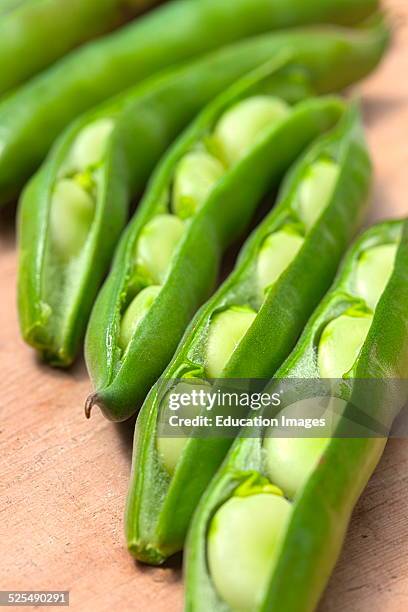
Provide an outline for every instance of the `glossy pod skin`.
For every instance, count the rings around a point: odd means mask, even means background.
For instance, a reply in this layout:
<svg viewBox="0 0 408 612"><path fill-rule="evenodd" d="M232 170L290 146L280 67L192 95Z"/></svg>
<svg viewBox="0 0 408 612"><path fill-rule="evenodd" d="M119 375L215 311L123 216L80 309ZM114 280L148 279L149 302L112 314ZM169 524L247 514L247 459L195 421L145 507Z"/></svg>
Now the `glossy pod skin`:
<svg viewBox="0 0 408 612"><path fill-rule="evenodd" d="M0 4L0 16L2 16L8 13L26 2L28 0L3 0Z"/></svg>
<svg viewBox="0 0 408 612"><path fill-rule="evenodd" d="M244 506L249 498L253 512L256 504L265 510L268 496L270 511L257 516L265 531L252 531L255 542L248 556L241 555L242 566L241 583L246 585L242 590L236 586L242 610L278 610L282 612L311 612L315 609L340 552L352 511L381 456L386 440L382 437L336 437L320 440L291 438L286 449L278 439L268 438L258 427L254 436L237 438L223 464L201 500L189 532L185 571L187 580L186 611L235 609L231 588L218 561L228 547L220 538L225 532L225 517L233 527L227 537L234 542L234 529L242 530L245 517ZM350 408L364 379L408 378L408 346L405 332L408 321L408 222L392 221L368 229L350 250L332 287L310 320L294 350L276 374L276 378L318 378L324 374L333 378L342 377L350 382L340 393L344 401L344 418L351 413ZM370 399L370 417L390 426L395 411L387 412L385 398L376 393ZM344 337L342 349L347 356L347 365L341 361L338 336L334 345L327 342L329 334L346 316L359 322L356 328L349 327L349 339L343 325L340 331ZM358 341L358 347L352 345L357 331L366 317L369 322ZM257 546L264 562L262 569L256 569ZM276 525L275 512L279 523L278 533L267 533L269 526ZM340 433L344 424L340 418L335 430ZM371 303L362 287L376 298ZM230 551L222 557L225 565L229 562ZM263 548L262 542L270 541L269 551ZM287 513L283 521L281 511L284 503ZM234 568L229 566L229 575L233 576Z"/></svg>
<svg viewBox="0 0 408 612"><path fill-rule="evenodd" d="M0 203L12 199L44 158L54 140L70 121L83 112L97 104L169 66L238 40L287 26L335 21L344 22L357 20L371 11L377 4L376 0L312 0L306 3L301 0L236 0L231 4L230 0L177 0L163 6L145 17L102 40L90 44L74 52L27 83L0 104ZM380 39L368 53L365 73L373 67L382 55L384 39ZM356 70L360 65L354 65L351 69Z"/></svg>
<svg viewBox="0 0 408 612"><path fill-rule="evenodd" d="M162 281L146 282L141 285L161 284L162 288L153 305L134 331L126 349L120 348L120 332L125 310L129 304L135 265L135 252L144 230L155 216L173 211L173 219L182 219L184 210L175 210L174 178L183 160L209 140L229 111L233 113L234 105L260 99L262 92L283 95L291 96L291 88L285 85L285 71L278 70L264 89L260 83L258 97L251 95L251 77L239 84L209 107L180 140L158 168L140 208L122 238L109 276L94 307L88 328L85 347L87 366L96 389L87 402L87 413L96 403L108 418L118 421L127 419L140 407L149 390L169 362L193 314L214 288L223 251L245 231L260 200L279 180L287 168L312 139L335 123L343 106L335 99L315 99L297 104L268 121L254 143L235 164L222 166L222 171L194 213L186 217L183 235L166 267L165 277ZM234 128L238 134L246 130L241 124ZM163 204L163 193L170 202ZM284 104L277 99L278 108ZM221 160L216 156L211 156L213 160Z"/></svg>
<svg viewBox="0 0 408 612"><path fill-rule="evenodd" d="M353 106L345 114L336 129L313 144L289 174L276 207L248 240L231 275L214 295L200 310L189 327L162 379L154 386L143 406L136 425L133 462L126 516L126 534L129 551L138 559L153 564L158 564L183 547L184 539L196 505L226 454L232 440L217 438L185 438L181 449L173 448L176 458L171 458L172 444L157 435L163 397L172 379L185 379L190 384L201 384L210 378L270 378L288 355L309 315L330 284L343 251L358 225L369 189L371 168L361 129L358 110ZM310 211L318 200L322 208L307 228L296 209L310 169L322 160L330 160L336 168L336 174L330 191L321 202L318 197L309 197ZM258 278L263 278L261 258L271 236L276 236L285 231L302 238L301 246L289 255L283 267L280 261L281 248L268 258L269 268L277 265L281 269L272 281L269 277L261 286L265 288L263 298L259 291ZM236 350L225 349L231 338L236 343ZM238 333L231 314L241 326ZM319 184L315 184L314 196L319 195ZM217 326L224 327L225 335L219 333ZM224 356L221 368L218 359L220 353Z"/></svg>
<svg viewBox="0 0 408 612"><path fill-rule="evenodd" d="M293 54L293 62L302 66L312 89L321 94L343 88L366 74L378 61L386 44L387 34L383 24L379 23L357 32L336 28L294 29L252 39L220 50L181 68L164 73L129 91L78 119L59 138L43 167L23 195L19 213L20 264L19 269L19 311L22 334L25 340L37 349L44 358L54 365L67 366L73 361L80 345L96 293L109 264L115 244L125 223L130 198L141 192L157 160L177 134L202 106L244 74L273 58L279 59L283 53ZM78 138L98 120L113 121L112 131L105 144L106 148L98 166L104 188L98 190L95 220L83 259L71 276L69 286L65 283L67 263L46 255L50 248L51 199L54 186L64 160ZM97 388L105 383L106 377L99 369L109 367L107 360L102 366L91 364L90 368ZM57 291L47 278L58 279ZM108 318L101 315L101 334ZM107 348L101 348L101 359L106 357Z"/></svg>
<svg viewBox="0 0 408 612"><path fill-rule="evenodd" d="M30 0L2 0L0 4L0 16L3 16L14 10L19 7L27 3Z"/></svg>
<svg viewBox="0 0 408 612"><path fill-rule="evenodd" d="M0 4L0 63L2 68L0 74L0 96L13 89L64 55L75 47L118 26L127 18L155 4L157 0L75 0L10 0L3 0Z"/></svg>

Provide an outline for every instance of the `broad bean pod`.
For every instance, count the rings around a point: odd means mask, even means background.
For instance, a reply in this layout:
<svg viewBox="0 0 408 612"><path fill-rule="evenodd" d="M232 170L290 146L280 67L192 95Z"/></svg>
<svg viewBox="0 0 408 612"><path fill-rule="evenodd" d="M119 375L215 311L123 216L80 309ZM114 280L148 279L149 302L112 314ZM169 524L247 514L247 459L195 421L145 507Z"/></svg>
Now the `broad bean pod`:
<svg viewBox="0 0 408 612"><path fill-rule="evenodd" d="M100 406L106 416L113 420L126 420L139 408L151 387L169 362L193 314L214 288L223 251L245 231L258 204L308 143L322 131L334 124L340 115L342 106L337 99L315 99L290 106L283 101L287 87L286 102L292 93L285 83L285 70L278 70L264 88L261 83L252 93L251 76L248 84L244 81L210 105L169 153L155 175L140 208L123 236L109 276L94 307L86 337L86 362L97 391L88 398L87 415L94 404ZM140 311L145 295L150 296L152 289L156 296Z"/></svg>
<svg viewBox="0 0 408 612"><path fill-rule="evenodd" d="M130 199L141 192L155 164L167 147L186 124L206 103L241 76L274 57L277 61L283 52L291 55L294 65L299 65L312 89L319 93L326 93L346 86L362 76L379 60L386 36L382 23L359 32L330 28L304 29L275 33L245 41L210 54L183 67L163 73L79 118L61 135L43 166L23 194L19 212L19 312L22 335L50 364L68 366L77 354L96 293L109 264L116 242L125 223ZM67 160L78 148L78 143L85 143L85 151L81 153L77 174L97 170L98 181L91 180L93 192L91 200L83 203L89 214L73 209L70 214L53 216L53 195L59 179L69 177L64 174ZM102 346L99 359L106 363L90 367L97 388L105 384L106 377L95 373L95 368L110 368L109 347ZM81 254L73 252L61 235L64 224L69 226L71 236L79 232L78 241L72 240ZM55 247L52 228L59 225L62 258ZM101 134L105 134L104 148L96 136L95 125L101 126ZM101 335L106 334L107 316L101 318Z"/></svg>
<svg viewBox="0 0 408 612"><path fill-rule="evenodd" d="M142 0L138 2L134 0L60 0L3 0L0 4L0 96L13 89L79 45L120 25L124 20L157 2L157 0Z"/></svg>
<svg viewBox="0 0 408 612"><path fill-rule="evenodd" d="M226 44L275 29L298 24L329 21L347 21L346 16L359 18L377 4L375 0L308 0L236 0L232 3L228 0L177 0L161 7L136 22L101 40L89 44L70 54L24 85L0 104L0 203L12 199L42 161L56 137L69 122L81 113L160 70ZM378 38L366 40L360 61L352 62L349 69L360 77L372 69L383 54L385 38L383 32ZM310 38L311 48L315 44Z"/></svg>
<svg viewBox="0 0 408 612"><path fill-rule="evenodd" d="M203 439L198 437L172 438L159 435L158 424L167 409L167 394L184 381L192 388L213 387L208 379L267 378L271 377L291 351L310 314L330 284L342 254L360 221L370 184L371 167L361 128L358 109L354 105L346 113L335 130L314 143L289 174L276 207L254 232L242 250L233 273L197 314L184 336L168 368L147 397L136 424L132 470L126 516L126 536L129 550L137 559L157 565L182 548L185 536L196 505L226 454L232 440L218 437Z"/></svg>
<svg viewBox="0 0 408 612"><path fill-rule="evenodd" d="M121 100L91 112L72 125L56 144L43 168L31 181L23 194L19 209L19 246L20 250L18 296L21 331L25 340L37 349L43 358L52 365L63 367L69 366L77 354L97 291L108 266L119 235L126 221L130 198L142 190L154 165L171 141L202 106L242 74L246 67L256 65L258 53L243 56L249 48L239 48L224 52L218 52L188 66L162 75L139 88L131 96L131 108L124 108ZM291 90L291 78L280 85ZM293 89L304 88L294 82Z"/></svg>
<svg viewBox="0 0 408 612"><path fill-rule="evenodd" d="M327 378L337 385L337 378L344 381L337 395L341 414L334 424L334 434L331 438L299 437L285 438L261 428L254 428L255 436L237 438L222 466L203 497L193 521L187 544L187 610L278 610L282 612L310 612L314 610L339 555L352 511L381 456L387 439L381 435L353 436L345 426L347 421L355 418L357 402L368 379L378 381L391 380L391 387L377 385L366 394L368 418L390 427L399 407L406 401L404 386L395 395L392 391L393 380L408 378L408 344L406 338L408 313L408 222L393 221L379 224L365 232L350 250L332 287L310 320L294 350L276 374L277 381L290 378ZM392 402L399 397L402 404L390 406L390 389Z"/></svg>

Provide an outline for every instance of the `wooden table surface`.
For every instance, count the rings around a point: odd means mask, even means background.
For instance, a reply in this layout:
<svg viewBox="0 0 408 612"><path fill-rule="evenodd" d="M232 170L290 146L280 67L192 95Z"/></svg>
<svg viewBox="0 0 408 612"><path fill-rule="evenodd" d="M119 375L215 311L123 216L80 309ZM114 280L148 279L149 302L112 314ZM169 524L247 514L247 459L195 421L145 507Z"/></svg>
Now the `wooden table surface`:
<svg viewBox="0 0 408 612"><path fill-rule="evenodd" d="M71 609L98 612L115 610L153 612L182 610L182 587L179 561L174 561L166 568L156 569L136 565L125 550L122 516L131 456L132 424L115 425L108 423L96 409L90 421L83 419L83 401L91 387L82 361L67 373L53 370L37 362L33 354L19 339L15 303L16 258L13 210L7 210L0 215L0 405L1 409L0 436L0 590L35 589L70 590ZM355 511L342 555L320 607L320 612L404 612L408 609L408 440L393 440L388 443L383 459ZM390 0L387 5L395 31L394 46L378 72L359 87L369 139L375 161L376 179L371 220L408 214L408 3L404 0Z"/></svg>

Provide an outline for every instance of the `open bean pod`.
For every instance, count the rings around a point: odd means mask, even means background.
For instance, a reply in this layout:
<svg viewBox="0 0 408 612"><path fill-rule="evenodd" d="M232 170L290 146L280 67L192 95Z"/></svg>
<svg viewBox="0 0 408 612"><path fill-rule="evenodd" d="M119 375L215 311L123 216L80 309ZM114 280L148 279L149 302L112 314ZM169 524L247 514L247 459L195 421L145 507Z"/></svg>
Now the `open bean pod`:
<svg viewBox="0 0 408 612"><path fill-rule="evenodd" d="M344 14L361 15L373 8L373 0L361 0L355 13L352 0L311 0L307 3L297 0L236 0L231 4L230 0L179 0L169 3L108 37L77 50L25 84L0 103L0 203L14 198L26 181L41 163L55 139L70 121L92 107L151 76L158 71L209 51L245 38L287 26L336 20L344 21ZM375 67L382 56L388 40L388 31L380 22L365 30L318 29L304 32L304 43L299 50L317 73L324 71L324 83L342 87L363 77ZM258 65L272 58L275 52L293 41L296 50L296 34L282 31L268 36L264 44L270 44L268 57L259 58ZM339 64L327 71L325 63L334 59L334 54ZM251 69L248 65L241 74Z"/></svg>
<svg viewBox="0 0 408 612"><path fill-rule="evenodd" d="M279 70L262 86L262 80L254 93L251 76L213 103L183 136L159 167L139 209L121 241L111 272L95 305L87 332L86 345L86 361L97 391L88 399L87 412L97 403L109 419L125 420L139 408L151 387L169 362L193 314L210 293L216 281L222 252L246 229L260 200L279 180L288 167L311 140L334 124L343 109L338 99L313 99L290 106L285 100L270 94L284 95L287 82Z"/></svg>
<svg viewBox="0 0 408 612"><path fill-rule="evenodd" d="M386 440L382 436L343 437L345 420L356 413L351 411L357 394L367 379L408 378L408 345L405 332L408 318L408 222L385 222L368 230L350 250L333 286L312 317L294 350L276 374L276 379L325 377L347 381L338 397L342 404L342 415L336 423L333 438L280 437L275 430L254 429L255 435L237 438L224 463L201 500L188 537L186 566L187 586L187 610L278 610L282 612L311 612L316 606L339 554L353 508L381 456ZM389 427L396 410L387 410L387 398L377 392L369 396L369 417Z"/></svg>
<svg viewBox="0 0 408 612"><path fill-rule="evenodd" d="M45 164L23 194L19 215L19 312L22 335L52 365L66 366L72 363L78 351L96 293L109 264L116 242L125 223L130 198L141 192L157 160L180 131L202 107L241 76L273 58L279 62L283 52L292 57L293 63L300 66L305 76L299 83L286 75L275 94L289 96L288 88L298 92L308 79L312 89L319 93L340 89L366 73L378 59L384 46L385 36L384 26L380 24L358 32L333 29L295 30L277 33L243 42L211 54L186 66L158 76L80 118L64 132L51 152ZM53 215L53 195L67 159L78 151L82 146L79 175L98 157L98 181L93 185L92 202L83 201L87 214L67 197L61 214ZM74 232L79 231L80 264L77 257L70 258L68 252L61 258L54 253L53 227L60 226L59 236L63 238L62 226L66 224ZM97 388L106 384L106 378L96 374L93 365L91 371ZM104 134L104 151L99 147ZM108 349L101 348L104 358ZM102 315L105 321L111 315Z"/></svg>
<svg viewBox="0 0 408 612"><path fill-rule="evenodd" d="M283 187L282 194L275 209L254 232L241 252L235 270L209 301L202 307L185 334L168 368L147 397L136 424L133 462L126 518L127 543L132 554L145 562L156 564L182 548L188 526L199 499L225 456L232 440L219 438L167 438L159 435L158 426L161 417L168 408L166 393L178 384L200 388L211 385L210 378L270 378L290 352L311 312L330 284L342 254L360 221L370 185L371 167L362 134L358 110L353 106L347 111L336 129L313 144L291 172Z"/></svg>
<svg viewBox="0 0 408 612"><path fill-rule="evenodd" d="M23 338L38 350L44 359L53 365L66 366L71 364L79 349L94 300L108 266L121 231L126 222L129 202L133 193L141 191L154 165L174 137L205 103L242 73L247 63L236 63L241 54L216 54L192 65L160 77L126 97L130 110L123 98L90 113L73 124L57 142L47 161L25 190L19 207L19 247L20 251L18 293L20 324ZM283 70L279 86L300 97L304 92L303 80ZM256 65L258 57L257 53L248 58L248 66Z"/></svg>

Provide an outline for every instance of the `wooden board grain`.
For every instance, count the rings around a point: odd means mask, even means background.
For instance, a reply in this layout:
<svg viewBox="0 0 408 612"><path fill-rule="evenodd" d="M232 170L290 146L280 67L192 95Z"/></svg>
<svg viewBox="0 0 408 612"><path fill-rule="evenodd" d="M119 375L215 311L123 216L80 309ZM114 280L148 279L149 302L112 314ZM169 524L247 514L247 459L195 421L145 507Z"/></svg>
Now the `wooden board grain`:
<svg viewBox="0 0 408 612"><path fill-rule="evenodd" d="M131 456L132 425L111 425L96 410L90 422L83 418L83 401L89 390L89 382L82 362L66 373L51 370L38 362L19 338L15 305L16 258L13 211L1 212L0 221L0 489L0 589L70 589L71 609L83 611L134 610L145 612L177 611L182 609L181 571L177 560L165 568L155 569L136 565L125 551L122 524L122 516ZM408 608L408 440L393 440L388 445L382 461L355 511L342 555L320 607L320 612L405 612ZM408 3L404 0L391 0L386 3L395 32L393 49L379 71L357 90L362 97L365 120L376 167L376 177L371 220L408 214L408 149L407 145L408 109Z"/></svg>

